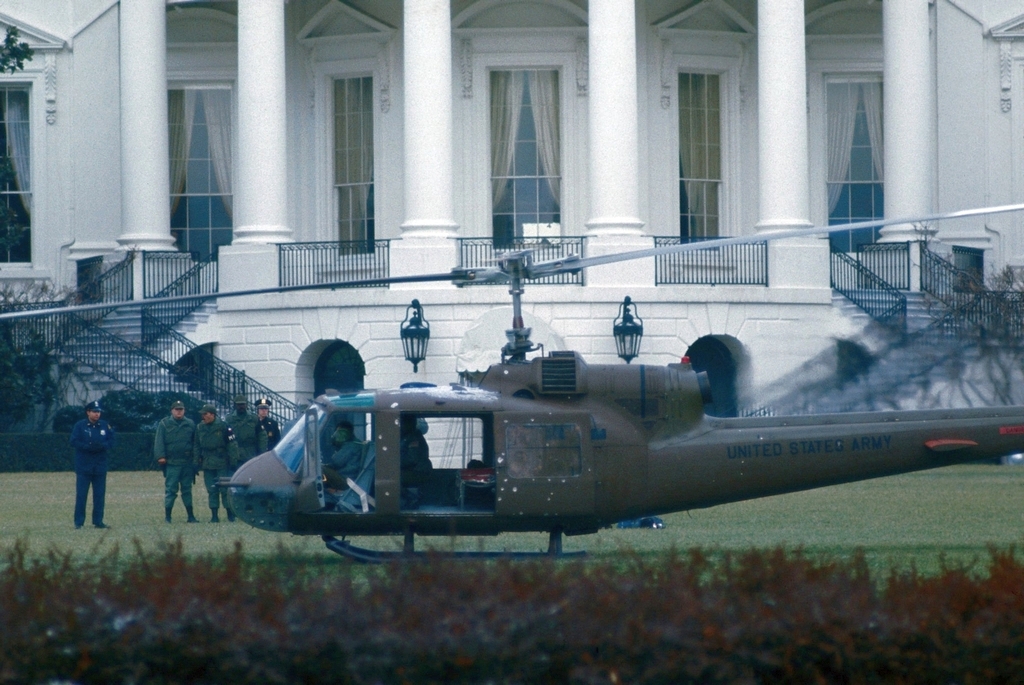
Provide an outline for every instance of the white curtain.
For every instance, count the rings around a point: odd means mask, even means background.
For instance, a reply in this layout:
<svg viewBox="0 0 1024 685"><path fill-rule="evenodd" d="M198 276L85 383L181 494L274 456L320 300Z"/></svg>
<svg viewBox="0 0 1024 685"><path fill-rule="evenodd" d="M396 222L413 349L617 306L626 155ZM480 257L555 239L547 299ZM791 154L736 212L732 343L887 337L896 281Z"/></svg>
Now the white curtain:
<svg viewBox="0 0 1024 685"><path fill-rule="evenodd" d="M8 108L6 114L6 130L10 157L15 176L15 183L18 189L23 192L30 192L31 187L29 123L28 114L28 93L21 91L9 91L8 98ZM26 197L23 205L26 212L31 212L30 203Z"/></svg>
<svg viewBox="0 0 1024 685"><path fill-rule="evenodd" d="M827 132L828 190L829 212L834 210L842 191L842 183L848 180L848 171L850 162L859 94L857 85L841 83L829 85L827 91Z"/></svg>
<svg viewBox="0 0 1024 685"><path fill-rule="evenodd" d="M168 95L169 116L170 178L170 192L172 196L171 214L173 215L181 199L180 195L184 190L196 105L196 95L194 90L169 90Z"/></svg>
<svg viewBox="0 0 1024 685"><path fill-rule="evenodd" d="M550 190L557 205L561 207L560 188L560 143L559 120L558 72L554 70L529 72L528 80L530 97L535 124L540 162Z"/></svg>
<svg viewBox="0 0 1024 685"><path fill-rule="evenodd" d="M513 155L521 114L524 86L524 72L493 71L491 75L491 146L492 208L497 208L504 197L508 183L507 177L511 175Z"/></svg>
<svg viewBox="0 0 1024 685"><path fill-rule="evenodd" d="M866 117L869 139L871 144L873 165L877 181L884 182L884 148L883 123L883 104L882 83L878 82L863 83L861 87Z"/></svg>
<svg viewBox="0 0 1024 685"><path fill-rule="evenodd" d="M231 112L231 91L224 89L210 89L200 91L207 126L210 156L214 174L222 196L224 207L230 218L232 212L232 152L231 143L232 135ZM191 137L191 120L189 126L189 140ZM194 110L194 105L191 110L194 115Z"/></svg>

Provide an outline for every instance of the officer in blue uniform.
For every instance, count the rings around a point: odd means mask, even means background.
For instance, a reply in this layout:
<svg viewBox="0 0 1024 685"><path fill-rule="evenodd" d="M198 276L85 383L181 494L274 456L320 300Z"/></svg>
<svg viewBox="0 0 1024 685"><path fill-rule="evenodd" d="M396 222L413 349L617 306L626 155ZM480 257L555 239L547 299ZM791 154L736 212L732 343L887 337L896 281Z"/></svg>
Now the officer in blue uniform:
<svg viewBox="0 0 1024 685"><path fill-rule="evenodd" d="M108 467L108 454L114 444L114 432L107 422L101 419L101 405L95 400L86 406L86 418L77 422L72 431L70 442L75 449L76 495L74 514L74 524L76 529L80 529L84 525L88 492L91 485L93 495L92 524L101 529L109 527L103 522L104 513L106 478Z"/></svg>

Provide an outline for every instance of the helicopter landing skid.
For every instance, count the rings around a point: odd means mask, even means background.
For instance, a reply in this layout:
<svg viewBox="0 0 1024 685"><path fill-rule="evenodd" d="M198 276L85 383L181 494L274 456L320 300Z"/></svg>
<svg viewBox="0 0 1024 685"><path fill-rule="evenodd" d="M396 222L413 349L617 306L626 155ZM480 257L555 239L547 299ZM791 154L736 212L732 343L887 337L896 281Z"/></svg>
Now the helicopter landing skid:
<svg viewBox="0 0 1024 685"><path fill-rule="evenodd" d="M415 552L407 535L405 547L402 551L383 551L371 550L355 546L349 542L327 535L321 536L327 547L332 552L361 563L383 563L392 561L419 560L428 558L463 559L520 559L537 558L560 559L585 557L587 551L563 552L561 544L561 532L552 532L549 541L549 550L545 552L487 552L483 551Z"/></svg>

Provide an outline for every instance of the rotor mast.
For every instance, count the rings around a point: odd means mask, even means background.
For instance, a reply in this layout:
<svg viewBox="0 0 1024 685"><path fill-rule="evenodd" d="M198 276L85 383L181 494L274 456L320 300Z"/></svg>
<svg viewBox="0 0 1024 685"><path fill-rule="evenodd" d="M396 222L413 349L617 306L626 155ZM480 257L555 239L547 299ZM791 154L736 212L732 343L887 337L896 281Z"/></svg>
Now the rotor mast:
<svg viewBox="0 0 1024 685"><path fill-rule="evenodd" d="M541 349L539 345L534 345L530 339L531 328L525 326L522 314L522 306L521 297L524 291L522 281L528 270L532 259L529 251L523 251L503 256L501 263L502 270L508 275L510 286L509 293L512 297L513 311L512 327L506 331L507 343L502 349L502 363L526 363L526 354Z"/></svg>

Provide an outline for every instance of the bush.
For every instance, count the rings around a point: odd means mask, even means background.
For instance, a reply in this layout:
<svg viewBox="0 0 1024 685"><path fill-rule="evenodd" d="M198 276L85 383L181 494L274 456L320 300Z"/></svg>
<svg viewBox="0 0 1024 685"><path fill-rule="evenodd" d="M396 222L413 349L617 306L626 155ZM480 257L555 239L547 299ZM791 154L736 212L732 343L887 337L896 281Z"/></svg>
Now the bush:
<svg viewBox="0 0 1024 685"><path fill-rule="evenodd" d="M452 682L810 683L818 682L1020 682L1024 661L1019 635L1024 627L1024 566L1009 552L992 551L986 578L947 568L940 576L894 575L881 584L871 577L864 562L812 562L798 553L752 551L711 562L701 551L608 563L497 562L453 564L444 558L394 565L364 574L313 572L282 550L272 567L247 568L240 548L226 558L186 558L180 540L160 553L122 563L114 555L94 564L76 565L68 554L51 553L47 560L28 562L24 543L15 544L0 563L0 678L10 682L309 683Z"/></svg>
<svg viewBox="0 0 1024 685"><path fill-rule="evenodd" d="M185 393L177 392L165 392L151 393L132 390L108 391L100 401L103 411L102 416L117 432L155 432L158 421L170 415L170 406L176 401L181 401L185 404L186 416L199 423L199 409L206 403ZM70 433L75 423L85 417L84 407L68 406L58 410L53 423L53 430L57 432Z"/></svg>
<svg viewBox="0 0 1024 685"><path fill-rule="evenodd" d="M74 451L69 442L69 435L64 433L0 433L0 472L42 472L71 471L74 467ZM114 448L108 458L108 468L112 471L135 471L155 469L156 465L153 455L153 433L123 433L117 432Z"/></svg>

